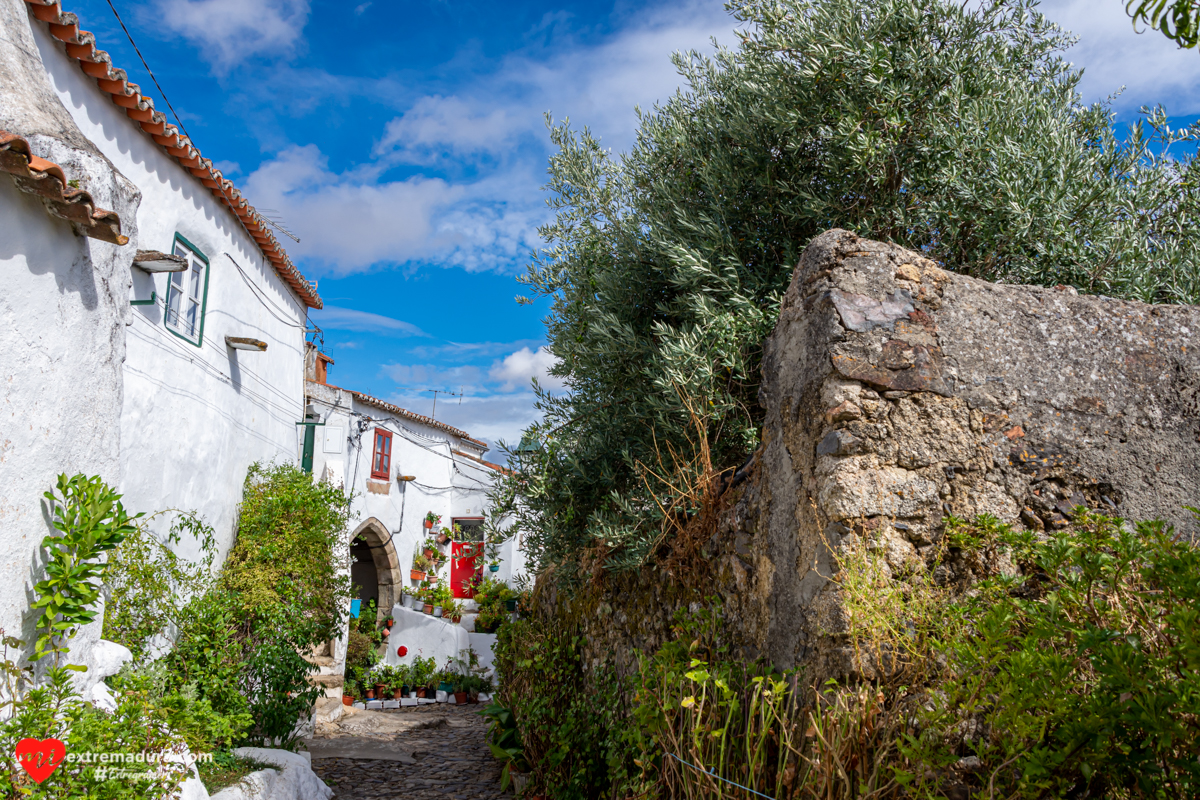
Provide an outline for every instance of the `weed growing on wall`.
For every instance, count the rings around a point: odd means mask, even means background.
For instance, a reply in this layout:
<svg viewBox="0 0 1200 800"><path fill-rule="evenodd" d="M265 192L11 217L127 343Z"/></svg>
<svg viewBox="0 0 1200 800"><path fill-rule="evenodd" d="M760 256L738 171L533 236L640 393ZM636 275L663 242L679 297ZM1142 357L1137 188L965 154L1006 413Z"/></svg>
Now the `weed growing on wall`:
<svg viewBox="0 0 1200 800"><path fill-rule="evenodd" d="M81 474L69 477L63 474L58 477L56 489L43 494L49 503L52 523L60 535L46 537L42 544L47 552L44 578L37 583L31 609L41 612L32 660L36 661L53 652L57 666L58 656L67 653L68 643L81 626L94 620L97 613L104 572L103 556L120 545L124 538L135 531L133 523L138 517L129 517L120 502L120 497L97 476L89 478Z"/></svg>
<svg viewBox="0 0 1200 800"><path fill-rule="evenodd" d="M173 627L178 630L180 611L188 597L202 596L212 584L211 568L216 548L213 532L196 513L171 510L156 513L143 518L109 557L104 583L106 597L103 636L130 649L139 662L155 642L165 645ZM173 548L183 543L185 535L199 544L202 557L197 563L179 557ZM163 542L150 531L150 522L168 515L174 517Z"/></svg>
<svg viewBox="0 0 1200 800"><path fill-rule="evenodd" d="M803 673L785 674L721 649L718 609L676 620L674 640L640 660L635 687L610 683L605 665L581 663L578 640L555 631L553 619L502 627L497 663L504 688L492 716L509 713L508 724L494 728L508 764L525 766L534 791L570 797L571 776L583 775L613 796L692 798L746 797L748 788L775 798L896 800L1094 798L1157 800L1200 797L1200 550L1161 522L1136 524L1083 511L1068 528L1043 534L1014 530L992 518L950 521L937 559L974 567L974 577L957 587L933 579L937 560L899 576L887 572L864 541L839 552L837 579L848 614L847 643L855 654L855 677L813 686ZM589 706L570 703L571 688L598 699ZM593 753L586 766L558 755L570 751ZM559 703L557 716L547 714L542 699ZM611 699L611 710L594 707Z"/></svg>

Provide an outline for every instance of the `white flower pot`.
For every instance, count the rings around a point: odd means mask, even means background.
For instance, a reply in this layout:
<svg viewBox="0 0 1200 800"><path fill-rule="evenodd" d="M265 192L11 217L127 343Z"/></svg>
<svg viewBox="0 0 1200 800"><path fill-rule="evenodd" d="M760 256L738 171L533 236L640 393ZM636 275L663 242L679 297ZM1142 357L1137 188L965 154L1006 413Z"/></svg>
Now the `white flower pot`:
<svg viewBox="0 0 1200 800"><path fill-rule="evenodd" d="M434 606L433 613L433 617L442 617L442 607L438 606Z"/></svg>
<svg viewBox="0 0 1200 800"><path fill-rule="evenodd" d="M425 604L422 600L415 600L413 606L414 610L418 612L422 612L424 608Z"/></svg>
<svg viewBox="0 0 1200 800"><path fill-rule="evenodd" d="M410 595L403 595L402 605L406 608L412 609L414 605L414 597Z"/></svg>

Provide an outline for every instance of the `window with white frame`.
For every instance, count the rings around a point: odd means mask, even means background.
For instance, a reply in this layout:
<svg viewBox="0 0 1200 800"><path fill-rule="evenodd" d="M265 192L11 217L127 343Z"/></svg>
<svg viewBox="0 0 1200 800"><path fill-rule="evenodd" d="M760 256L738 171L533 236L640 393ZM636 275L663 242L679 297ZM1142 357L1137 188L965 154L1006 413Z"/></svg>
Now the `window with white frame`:
<svg viewBox="0 0 1200 800"><path fill-rule="evenodd" d="M186 340L198 346L202 343L209 265L208 259L195 247L180 235L176 234L173 253L187 259L188 267L185 271L168 273L170 277L166 300L166 324L168 328Z"/></svg>

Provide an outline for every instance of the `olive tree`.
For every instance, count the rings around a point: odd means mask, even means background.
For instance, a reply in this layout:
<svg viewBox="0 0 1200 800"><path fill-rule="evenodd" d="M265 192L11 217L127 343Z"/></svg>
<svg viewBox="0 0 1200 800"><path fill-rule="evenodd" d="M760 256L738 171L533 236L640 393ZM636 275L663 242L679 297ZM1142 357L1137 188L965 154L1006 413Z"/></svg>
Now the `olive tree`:
<svg viewBox="0 0 1200 800"><path fill-rule="evenodd" d="M553 298L547 337L569 391L563 396L539 393L544 420L530 428L510 462L515 469L500 492L524 501L511 504L536 569L558 566L561 575L580 574L576 567L620 569L642 565L710 500L714 476L743 462L755 446L763 414L756 403L761 342L771 329L798 255L815 234L836 226L920 250L952 270L995 281L1075 285L1080 291L1169 303L1200 300L1200 170L1194 160L1169 156L1169 145L1198 138L1200 127L1174 131L1162 109L1150 109L1120 138L1107 105L1083 105L1076 90L1080 76L1060 55L1074 40L1037 11L1033 0L1001 0L979 4L930 0L739 0L727 6L740 25L738 45L707 57L691 51L673 56L686 88L639 117L637 141L627 154L613 155L587 129L552 123L549 198L557 217L540 231L546 243L523 277L532 294Z"/></svg>

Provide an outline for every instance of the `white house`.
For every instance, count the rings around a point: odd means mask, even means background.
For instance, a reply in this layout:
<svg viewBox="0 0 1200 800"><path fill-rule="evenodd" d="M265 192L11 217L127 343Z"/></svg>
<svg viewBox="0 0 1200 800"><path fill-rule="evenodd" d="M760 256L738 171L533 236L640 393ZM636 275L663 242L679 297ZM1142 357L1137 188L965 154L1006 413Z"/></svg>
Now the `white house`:
<svg viewBox="0 0 1200 800"><path fill-rule="evenodd" d="M268 230L268 223L115 66L73 15L40 0L0 0L0 144L0 167L14 178L0 180L1 338L6 354L0 386L4 423L0 436L0 479L6 487L0 509L5 577L0 592L0 627L11 633L30 633L32 620L26 611L39 544L50 530L40 498L58 472L98 474L120 490L129 511L196 510L215 530L222 551L232 542L244 477L252 461L296 461L305 409L304 370L307 311L322 302Z"/></svg>
<svg viewBox="0 0 1200 800"><path fill-rule="evenodd" d="M309 419L313 433L305 448L304 461L318 478L342 485L353 495L351 531L352 576L361 601L376 600L379 616L396 618L386 663L408 663L417 656L434 657L440 664L470 646L472 617L470 613L458 624L405 610L401 605L401 588L415 588L420 582L412 577L413 560L425 539L438 529L456 526L483 541L482 525L489 511L488 493L501 466L483 460L488 445L461 430L371 396L331 384L327 376L333 359L310 346L307 389ZM449 558L437 574L471 610L469 579L478 572L509 582L524 570L524 556L514 538L497 543L498 570L491 571L484 558ZM342 639L323 671L341 677L345 652ZM444 544L447 556L461 555L464 544ZM430 513L441 519L432 532L422 524ZM396 644L405 643L409 654L401 658L396 651Z"/></svg>

